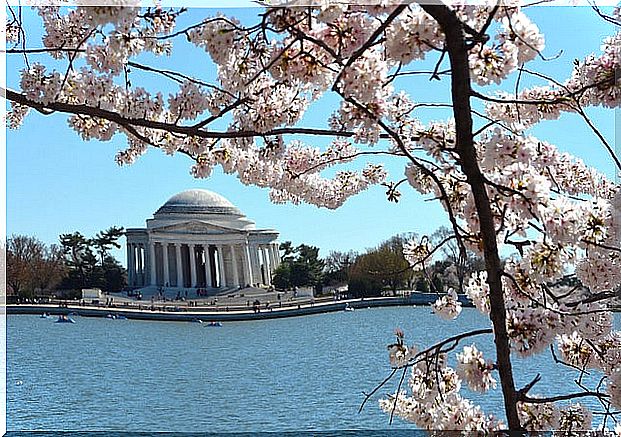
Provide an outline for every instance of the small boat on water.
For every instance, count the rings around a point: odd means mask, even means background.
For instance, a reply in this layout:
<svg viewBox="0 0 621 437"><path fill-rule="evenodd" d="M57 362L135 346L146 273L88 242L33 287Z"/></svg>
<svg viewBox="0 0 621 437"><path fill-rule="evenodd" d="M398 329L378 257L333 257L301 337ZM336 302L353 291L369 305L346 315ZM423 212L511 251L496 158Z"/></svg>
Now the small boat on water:
<svg viewBox="0 0 621 437"><path fill-rule="evenodd" d="M209 322L207 326L214 327L221 327L222 325L222 323L218 321L211 321L213 322Z"/></svg>
<svg viewBox="0 0 621 437"><path fill-rule="evenodd" d="M45 312L40 316L40 318L44 318L45 319L49 317L49 314Z"/></svg>
<svg viewBox="0 0 621 437"><path fill-rule="evenodd" d="M57 323L75 323L75 321L67 316L65 315L60 315L56 321L54 322Z"/></svg>
<svg viewBox="0 0 621 437"><path fill-rule="evenodd" d="M346 304L345 309L344 307L344 311L350 312L348 311L354 311L354 308L349 306L349 304Z"/></svg>
<svg viewBox="0 0 621 437"><path fill-rule="evenodd" d="M203 322L203 321L197 318L193 318L192 321L193 323L197 323L202 324Z"/></svg>
<svg viewBox="0 0 621 437"><path fill-rule="evenodd" d="M107 313L106 318L111 319L116 319L116 316L112 314L108 314Z"/></svg>

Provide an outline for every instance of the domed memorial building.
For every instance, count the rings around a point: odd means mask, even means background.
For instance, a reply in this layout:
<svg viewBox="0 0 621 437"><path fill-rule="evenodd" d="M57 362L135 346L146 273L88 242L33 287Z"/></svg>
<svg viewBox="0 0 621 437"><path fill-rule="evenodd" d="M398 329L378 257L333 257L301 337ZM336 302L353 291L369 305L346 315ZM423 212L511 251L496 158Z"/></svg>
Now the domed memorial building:
<svg viewBox="0 0 621 437"><path fill-rule="evenodd" d="M128 285L134 288L153 286L172 288L214 288L271 285L271 276L280 261L277 241L279 233L271 229L261 230L227 199L217 193L200 189L193 189L174 195L155 212L153 218L146 220L146 228L130 228L126 230L128 262Z"/></svg>

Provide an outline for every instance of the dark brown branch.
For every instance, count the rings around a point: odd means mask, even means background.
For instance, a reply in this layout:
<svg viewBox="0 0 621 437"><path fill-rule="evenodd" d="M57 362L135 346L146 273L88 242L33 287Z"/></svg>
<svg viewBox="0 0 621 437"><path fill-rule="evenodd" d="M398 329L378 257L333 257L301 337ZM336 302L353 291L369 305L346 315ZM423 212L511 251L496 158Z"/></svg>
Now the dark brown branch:
<svg viewBox="0 0 621 437"><path fill-rule="evenodd" d="M175 71L169 70L160 69L149 66L132 61L128 61L127 65L138 69L159 74L164 76L180 84L186 81L193 83L197 85L212 89L223 93L233 98L237 98L235 95L221 88L214 85L192 77Z"/></svg>
<svg viewBox="0 0 621 437"><path fill-rule="evenodd" d="M578 113L604 146L616 165L618 170L621 170L621 162L611 146L587 115L582 106L579 99L582 93L576 94L563 84L557 81L553 78L547 75L522 68L521 70L540 78L544 79L553 83L560 88L564 89L567 96L570 96L576 105L575 111Z"/></svg>
<svg viewBox="0 0 621 437"><path fill-rule="evenodd" d="M569 394L540 398L533 398L528 396L524 396L520 401L533 404L550 403L560 401L586 397L596 397L600 399L607 398L610 396L608 394L595 392L586 391L586 392L573 393Z"/></svg>
<svg viewBox="0 0 621 437"><path fill-rule="evenodd" d="M80 104L71 104L60 102L40 103L29 99L25 96L9 89L0 89L5 93L8 100L27 106L46 114L53 112L81 115L104 119L122 125L131 125L169 132L189 136L195 136L201 138L214 138L218 139L233 138L247 138L278 135L302 135L352 137L356 134L350 131L338 131L329 129L301 128L290 127L273 129L267 132L260 132L252 130L236 131L211 131L195 128L191 126L184 126L141 118L129 118L112 111ZM389 138L389 135L380 135L380 138Z"/></svg>
<svg viewBox="0 0 621 437"><path fill-rule="evenodd" d="M532 381L531 381L525 386L517 392L518 399L524 399L529 391L541 380L541 375L539 372Z"/></svg>
<svg viewBox="0 0 621 437"><path fill-rule="evenodd" d="M454 11L439 1L434 1L429 4L421 4L422 8L436 20L445 34L446 48L448 52L451 66L451 89L456 131L456 150L460 158L460 164L471 188L479 220L484 256L490 289L490 316L494 329L494 336L496 347L496 356L508 425L511 430L522 430L517 411L517 399L510 355L509 338L506 325L506 311L501 276L502 271L496 238L494 219L483 176L479 167L473 135L472 109L470 104L471 86L467 44L464 25Z"/></svg>
<svg viewBox="0 0 621 437"><path fill-rule="evenodd" d="M35 54L39 53L62 52L86 52L86 49L67 48L61 47L54 48L43 48L21 49L14 49L0 50L0 53L13 54Z"/></svg>
<svg viewBox="0 0 621 437"><path fill-rule="evenodd" d="M398 396L407 371L407 368L403 368L403 371L398 385L396 394L393 406L391 412L390 417L389 424L392 424L392 422L398 399Z"/></svg>
<svg viewBox="0 0 621 437"><path fill-rule="evenodd" d="M348 68L373 44L376 39L382 35L386 29L396 18L399 15L409 6L407 5L401 4L394 9L388 16L382 24L378 27L364 44L350 56L348 60L336 78L333 85L332 90L337 92L337 87L341 77L347 68Z"/></svg>
<svg viewBox="0 0 621 437"><path fill-rule="evenodd" d="M369 393L368 394L364 393L365 397L359 408L358 413L360 413L363 409L367 401L383 386L390 380L399 369L400 368L394 368L393 370L388 377L387 377Z"/></svg>

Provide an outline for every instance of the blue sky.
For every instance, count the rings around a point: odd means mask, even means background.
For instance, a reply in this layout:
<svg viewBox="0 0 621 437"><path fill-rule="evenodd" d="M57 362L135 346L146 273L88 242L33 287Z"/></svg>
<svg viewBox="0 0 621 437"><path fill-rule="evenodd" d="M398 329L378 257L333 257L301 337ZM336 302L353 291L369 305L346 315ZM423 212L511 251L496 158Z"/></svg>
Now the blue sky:
<svg viewBox="0 0 621 437"><path fill-rule="evenodd" d="M217 171L208 179L194 179L189 173L191 162L184 156L167 156L158 150L151 150L132 166L120 167L114 163L114 154L125 147L125 138L117 134L110 142L82 141L67 125L66 117L61 115L44 116L32 112L18 131L7 131L7 234L32 234L47 243L56 243L60 233L79 231L88 236L111 226L142 227L155 210L175 193L192 188L203 188L218 192L235 204L261 228L274 228L281 232L281 241L290 240L295 244L304 243L319 246L323 257L331 250L362 250L375 245L395 234L405 232L430 233L446 222L441 209L435 202L429 202L405 186L399 204L387 203L383 187L374 187L351 199L340 209L333 211L306 205L275 205L269 201L268 190L242 185L236 177ZM546 55L551 57L564 50L558 60L548 62L536 61L529 66L562 80L570 73L573 59L598 51L602 38L614 31L589 8L553 7L533 7L528 13L546 35ZM589 164L613 177L614 169L603 148L588 129L575 116L563 116L561 120L545 123L533 131L537 136L581 157ZM447 101L448 81L430 83L425 76L399 83L419 102ZM206 78L213 77L213 65L186 49L175 49L171 58L158 60ZM614 142L614 113L594 108L590 114L609 141ZM328 97L311 108L304 120L305 125L324 125L329 112L324 109L335 99ZM18 71L24 63L19 56L7 57L7 84L9 88L18 89ZM234 9L223 12L248 22L258 10ZM432 110L420 114L423 121L448 119L447 111ZM165 96L175 88L147 78L146 87L152 90L162 89ZM391 177L398 181L403 175L402 164L389 163ZM40 34L37 18L26 10L30 30ZM191 12L187 18L216 14L216 10L201 9ZM41 41L31 37L30 46L39 47ZM125 263L124 249L114 254ZM134 86L148 76L135 75ZM512 91L515 82L509 80L505 89ZM325 140L312 140L318 145L325 144ZM152 63L152 58L144 57L143 61ZM364 159L355 166L365 165Z"/></svg>

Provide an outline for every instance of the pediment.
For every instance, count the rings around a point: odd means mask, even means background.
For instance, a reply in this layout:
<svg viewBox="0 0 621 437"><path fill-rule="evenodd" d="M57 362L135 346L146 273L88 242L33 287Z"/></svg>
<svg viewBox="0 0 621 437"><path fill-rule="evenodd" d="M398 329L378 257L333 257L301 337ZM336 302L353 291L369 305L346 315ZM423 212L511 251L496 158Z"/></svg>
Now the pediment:
<svg viewBox="0 0 621 437"><path fill-rule="evenodd" d="M163 226L152 229L159 233L184 234L220 234L241 233L241 231L237 229L200 221L189 221L191 222L178 223Z"/></svg>

